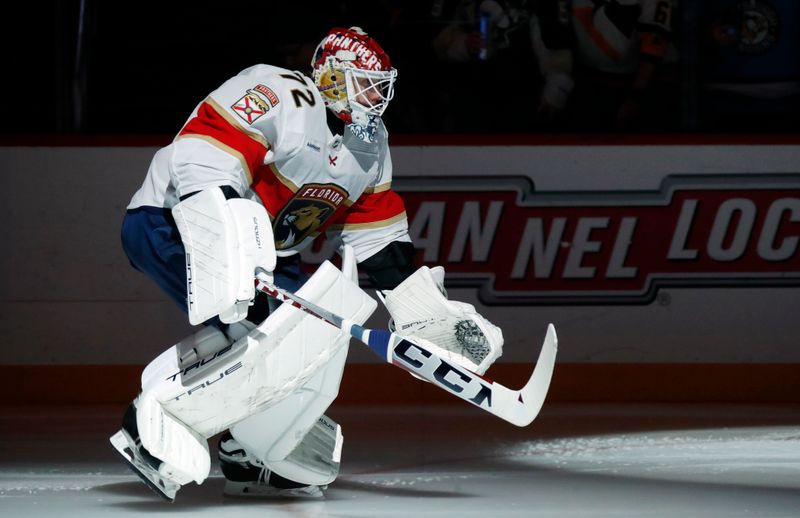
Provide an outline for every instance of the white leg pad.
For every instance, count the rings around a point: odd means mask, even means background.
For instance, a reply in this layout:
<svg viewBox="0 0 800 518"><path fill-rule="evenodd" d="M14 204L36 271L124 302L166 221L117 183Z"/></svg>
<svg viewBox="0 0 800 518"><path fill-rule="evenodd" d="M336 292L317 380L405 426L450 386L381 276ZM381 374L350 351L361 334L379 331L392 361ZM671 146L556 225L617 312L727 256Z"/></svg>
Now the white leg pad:
<svg viewBox="0 0 800 518"><path fill-rule="evenodd" d="M348 351L344 346L324 367L299 389L280 402L235 424L231 429L232 436L249 454L264 463L273 471L286 478L311 485L324 485L333 481L338 474L343 438L340 426L323 414L337 396ZM342 272L350 280L357 281L357 270L351 249L344 254Z"/></svg>
<svg viewBox="0 0 800 518"><path fill-rule="evenodd" d="M235 424L231 429L231 433L246 451L263 462L278 461L287 457L330 405L338 394L338 390L348 350L342 347L337 355L306 384L280 402Z"/></svg>
<svg viewBox="0 0 800 518"><path fill-rule="evenodd" d="M265 465L272 471L288 479L310 485L322 486L332 483L338 476L340 465L343 436L339 425L323 415L316 422L298 445L297 445L284 460L266 462Z"/></svg>
<svg viewBox="0 0 800 518"><path fill-rule="evenodd" d="M165 463L159 470L164 475L182 485L194 480L198 484L202 483L210 472L210 459L207 441L163 410L162 405L151 396L139 397L137 404L137 425L143 446L153 455Z"/></svg>
<svg viewBox="0 0 800 518"><path fill-rule="evenodd" d="M145 368L141 376L141 383L143 392L158 391L169 387L162 387L164 381L170 379L180 372L182 376L194 375L208 364L227 353L231 345L224 333L214 327L203 327L193 334L185 338L162 353Z"/></svg>
<svg viewBox="0 0 800 518"><path fill-rule="evenodd" d="M347 347L350 337L333 326L284 303L248 335L228 346L215 342L214 330L204 330L195 334L192 339L197 343L214 346L198 347L204 351L216 351L186 366L179 364L179 349L189 350L185 347L173 347L154 360L143 372L143 396L151 397L160 402L164 411L204 438L208 438L244 419L278 403L307 384ZM298 292L300 296L359 324L363 324L375 309L377 303L331 263L325 262ZM340 365L337 378L341 376ZM209 335L197 336L204 332Z"/></svg>

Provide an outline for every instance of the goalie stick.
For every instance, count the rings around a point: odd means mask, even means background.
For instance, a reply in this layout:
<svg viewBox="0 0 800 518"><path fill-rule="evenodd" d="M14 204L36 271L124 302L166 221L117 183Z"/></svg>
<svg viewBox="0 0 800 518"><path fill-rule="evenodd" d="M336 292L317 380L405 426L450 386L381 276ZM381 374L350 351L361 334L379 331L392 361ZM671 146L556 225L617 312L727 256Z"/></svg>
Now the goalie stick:
<svg viewBox="0 0 800 518"><path fill-rule="evenodd" d="M343 318L274 285L264 275L256 275L256 289L264 293L329 323L356 338L389 363L408 371L506 421L520 427L527 426L536 418L544 402L550 383L554 367L557 349L557 336L553 324L548 325L547 333L534 370L524 387L518 390L511 389L440 357L425 347L408 338L404 338L386 329L368 329Z"/></svg>

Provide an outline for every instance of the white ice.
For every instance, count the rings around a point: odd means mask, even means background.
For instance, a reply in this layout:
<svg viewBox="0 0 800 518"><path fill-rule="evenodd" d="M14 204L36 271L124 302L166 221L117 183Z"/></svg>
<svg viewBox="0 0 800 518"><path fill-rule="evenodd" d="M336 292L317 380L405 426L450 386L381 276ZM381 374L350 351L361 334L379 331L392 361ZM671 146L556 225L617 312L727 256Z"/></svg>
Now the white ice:
<svg viewBox="0 0 800 518"><path fill-rule="evenodd" d="M800 517L800 407L664 405L547 405L534 424L521 430L457 401L447 407L405 408L332 408L329 413L345 427L342 476L328 489L324 500L247 500L222 497L222 476L216 467L205 484L182 487L173 505L157 499L114 455L106 438L116 430L123 407L35 408L3 408L0 424L0 517L35 517L164 516L387 517L425 516L440 517L548 516L627 517Z"/></svg>

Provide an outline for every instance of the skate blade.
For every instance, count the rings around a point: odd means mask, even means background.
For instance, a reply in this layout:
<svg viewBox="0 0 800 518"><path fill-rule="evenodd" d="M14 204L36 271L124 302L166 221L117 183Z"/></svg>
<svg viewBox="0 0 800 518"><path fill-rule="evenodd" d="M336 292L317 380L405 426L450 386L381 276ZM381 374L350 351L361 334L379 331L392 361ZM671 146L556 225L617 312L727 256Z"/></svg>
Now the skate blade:
<svg viewBox="0 0 800 518"><path fill-rule="evenodd" d="M123 460L127 465L152 491L165 500L172 503L180 486L176 484L166 481L151 467L143 463L137 459L124 432L120 430L109 439L115 451Z"/></svg>
<svg viewBox="0 0 800 518"><path fill-rule="evenodd" d="M229 497L275 499L313 499L315 500L324 499L324 494L322 490L319 486L309 486L301 488L289 489L281 489L261 483L238 482L227 480L226 479L223 494Z"/></svg>

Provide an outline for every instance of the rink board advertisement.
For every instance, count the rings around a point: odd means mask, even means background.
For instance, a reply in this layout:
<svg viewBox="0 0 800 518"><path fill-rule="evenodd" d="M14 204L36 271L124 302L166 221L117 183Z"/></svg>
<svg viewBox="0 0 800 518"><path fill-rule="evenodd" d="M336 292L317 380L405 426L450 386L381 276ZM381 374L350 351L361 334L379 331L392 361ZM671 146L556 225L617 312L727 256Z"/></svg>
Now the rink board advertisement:
<svg viewBox="0 0 800 518"><path fill-rule="evenodd" d="M448 286L475 287L479 301L484 305L648 304L654 301L660 287L747 286L794 286L800 284L800 196L800 175L763 175L702 176L666 176L657 191L575 192L538 193L528 177L400 177L394 186L405 198L411 236L419 250L418 259L426 264L445 266Z"/></svg>
<svg viewBox="0 0 800 518"><path fill-rule="evenodd" d="M501 363L531 363L536 357L548 323L554 323L559 333L559 364L799 364L800 250L800 145L794 142L771 145L762 138L757 145L525 145L409 145L393 146L394 187L404 197L419 264L445 266L449 297L471 303L504 331L505 345ZM20 147L0 147L7 185L0 195L0 215L10 232L11 252L0 257L3 274L0 320L6 330L5 364L144 364L192 331L183 315L154 285L128 264L119 244L119 226L127 203L143 179L155 147ZM351 347L351 363L371 363L378 361L360 347ZM318 246L303 255L311 265L330 255L330 249ZM380 309L368 324L374 327L386 326L386 315Z"/></svg>

